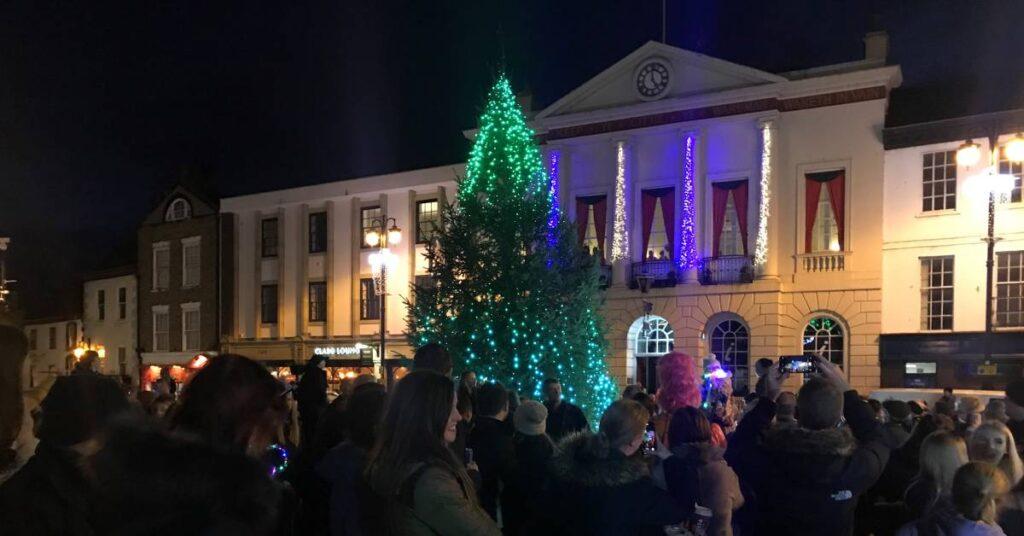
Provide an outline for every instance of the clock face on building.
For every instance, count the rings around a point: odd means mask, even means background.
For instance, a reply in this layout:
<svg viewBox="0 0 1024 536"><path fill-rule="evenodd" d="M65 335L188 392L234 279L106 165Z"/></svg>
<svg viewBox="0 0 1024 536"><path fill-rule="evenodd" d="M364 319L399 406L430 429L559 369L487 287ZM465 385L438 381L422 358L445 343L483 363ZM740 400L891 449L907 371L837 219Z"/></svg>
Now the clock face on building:
<svg viewBox="0 0 1024 536"><path fill-rule="evenodd" d="M670 80L670 72L668 66L664 63L660 61L649 61L641 66L638 70L636 76L636 89L640 96L645 99L652 99L660 97L667 91Z"/></svg>

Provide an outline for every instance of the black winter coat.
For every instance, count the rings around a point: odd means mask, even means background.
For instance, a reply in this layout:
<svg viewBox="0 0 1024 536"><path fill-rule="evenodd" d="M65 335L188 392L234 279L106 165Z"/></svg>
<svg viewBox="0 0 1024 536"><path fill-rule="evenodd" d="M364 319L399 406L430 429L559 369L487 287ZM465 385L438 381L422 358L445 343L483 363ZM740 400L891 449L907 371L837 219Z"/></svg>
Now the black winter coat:
<svg viewBox="0 0 1024 536"><path fill-rule="evenodd" d="M500 493L502 505L506 502L511 481L517 473L515 451L512 436L508 432L502 421L487 417L477 417L467 440L467 447L474 450L474 461L478 464L481 480L478 495L480 499L480 504L491 517L496 520Z"/></svg>
<svg viewBox="0 0 1024 536"><path fill-rule="evenodd" d="M646 460L641 456L626 457L617 449L610 449L602 456L595 455L595 450L587 445L596 440L592 433L580 433L561 441L551 463L551 486L547 502L549 511L546 517L554 525L546 533L563 535L618 536L645 534L664 534L664 526L682 523L684 516L668 493L653 484Z"/></svg>
<svg viewBox="0 0 1024 536"><path fill-rule="evenodd" d="M726 458L742 480L747 481L755 491L757 499L758 534L812 534L847 535L853 533L854 511L859 497L877 481L887 462L890 449L881 438L880 427L867 403L861 400L854 389L844 393L844 412L849 428L810 430L803 428L768 428L775 413L775 402L761 398L756 406L742 421L730 441Z"/></svg>
<svg viewBox="0 0 1024 536"><path fill-rule="evenodd" d="M331 536L356 536L369 533L360 515L366 508L365 503L371 498L368 486L363 476L367 454L365 450L347 441L331 449L316 467L316 474L327 483L330 489L329 510L329 526Z"/></svg>
<svg viewBox="0 0 1024 536"><path fill-rule="evenodd" d="M96 534L92 519L94 491L84 478L78 467L81 458L73 451L40 443L33 457L16 473L0 487L0 525L5 536L29 535L36 536L58 535L65 536L85 536Z"/></svg>
<svg viewBox="0 0 1024 536"><path fill-rule="evenodd" d="M556 408L552 408L551 404L547 402L543 403L548 411L548 415L546 421L546 432L551 439L557 443L563 438L574 433L582 431L589 431L589 424L585 416L580 408L566 401L562 401Z"/></svg>
<svg viewBox="0 0 1024 536"><path fill-rule="evenodd" d="M549 526L543 519L545 512L543 500L548 485L547 478L548 468L554 452L554 444L546 434L528 436L517 434L514 438L515 455L518 469L512 480L508 484L507 493L502 496L502 513L504 525L504 533L508 535L537 534L542 532L541 527Z"/></svg>

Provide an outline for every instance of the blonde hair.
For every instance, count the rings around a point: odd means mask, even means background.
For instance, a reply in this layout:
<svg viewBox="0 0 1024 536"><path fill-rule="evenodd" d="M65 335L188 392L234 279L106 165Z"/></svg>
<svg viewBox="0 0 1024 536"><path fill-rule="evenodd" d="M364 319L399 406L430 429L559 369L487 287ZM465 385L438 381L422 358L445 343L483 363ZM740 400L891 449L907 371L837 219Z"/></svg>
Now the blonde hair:
<svg viewBox="0 0 1024 536"><path fill-rule="evenodd" d="M920 448L918 478L927 479L935 483L940 495L949 495L952 490L954 477L958 469L969 462L966 446L963 439L948 431L937 431L928 435L923 441Z"/></svg>
<svg viewBox="0 0 1024 536"><path fill-rule="evenodd" d="M1011 487L1016 485L1021 480L1024 475L1024 465L1017 451L1016 444L1012 434L1005 424L998 421L993 421L989 420L979 426L973 433L975 435L984 430L993 430L1001 434L1004 438L1006 452L997 465L1002 470L1009 481Z"/></svg>
<svg viewBox="0 0 1024 536"><path fill-rule="evenodd" d="M1005 474L994 465L983 462L969 462L957 471L954 480L952 495L953 503L957 512L970 520L994 524L996 516L996 500L1008 491L1009 486Z"/></svg>
<svg viewBox="0 0 1024 536"><path fill-rule="evenodd" d="M608 445L613 448L618 448L628 445L633 441L644 431L650 418L649 411L636 401L620 399L612 403L605 411L600 422L600 434L607 438Z"/></svg>

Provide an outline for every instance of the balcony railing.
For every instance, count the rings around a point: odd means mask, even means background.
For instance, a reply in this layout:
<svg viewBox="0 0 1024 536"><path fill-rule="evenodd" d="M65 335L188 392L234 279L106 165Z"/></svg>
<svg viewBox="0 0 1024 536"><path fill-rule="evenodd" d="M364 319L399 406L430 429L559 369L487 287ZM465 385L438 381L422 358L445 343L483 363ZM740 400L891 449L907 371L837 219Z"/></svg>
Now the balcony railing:
<svg viewBox="0 0 1024 536"><path fill-rule="evenodd" d="M665 260L651 260L632 263L629 281L629 285L632 290L640 287L639 278L649 278L650 288L671 287L676 286L678 277L677 267L672 260L667 259Z"/></svg>
<svg viewBox="0 0 1024 536"><path fill-rule="evenodd" d="M845 270L845 252L819 252L803 254L797 256L799 267L803 272L813 273L818 272L836 272Z"/></svg>
<svg viewBox="0 0 1024 536"><path fill-rule="evenodd" d="M599 288L607 288L611 285L612 281L613 274L611 265L601 263L598 267L599 277Z"/></svg>
<svg viewBox="0 0 1024 536"><path fill-rule="evenodd" d="M699 272L701 285L712 285L746 283L752 283L754 279L754 271L752 257L738 256L723 256L704 259Z"/></svg>

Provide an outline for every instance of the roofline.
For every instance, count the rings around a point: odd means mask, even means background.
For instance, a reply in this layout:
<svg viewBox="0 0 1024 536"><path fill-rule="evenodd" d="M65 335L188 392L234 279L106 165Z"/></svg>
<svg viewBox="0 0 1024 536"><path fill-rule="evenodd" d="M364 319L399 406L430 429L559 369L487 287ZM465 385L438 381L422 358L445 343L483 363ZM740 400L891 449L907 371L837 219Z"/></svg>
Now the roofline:
<svg viewBox="0 0 1024 536"><path fill-rule="evenodd" d="M465 166L464 162L423 168L417 168L393 173L359 177L319 183L284 189L269 190L255 193L223 198L221 199L220 208L221 213L230 212L234 204L250 203L265 198L274 198L266 202L273 204L279 204L320 197L313 195L307 195L318 189L337 187L343 189L345 193L339 195L352 195L394 189L399 189L418 184L427 184L434 182L454 181L457 177L461 168ZM375 187L372 183L386 178L397 179L401 184L386 188ZM438 174L438 180L423 182L422 175ZM284 200L284 195L292 199ZM446 178L439 178L447 174Z"/></svg>
<svg viewBox="0 0 1024 536"><path fill-rule="evenodd" d="M81 315L63 315L61 316L55 316L32 319L28 319L24 321L24 327L40 325L74 321L81 322L82 320Z"/></svg>
<svg viewBox="0 0 1024 536"><path fill-rule="evenodd" d="M961 141L974 138L987 138L991 135L996 135L1024 131L1024 108L956 117L884 128L882 132L883 136L883 145L886 150L920 146L952 141Z"/></svg>
<svg viewBox="0 0 1024 536"><path fill-rule="evenodd" d="M130 264L114 267L95 270L83 274L83 282L100 280L131 275L136 275L137 269L136 264Z"/></svg>

